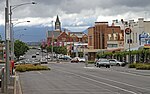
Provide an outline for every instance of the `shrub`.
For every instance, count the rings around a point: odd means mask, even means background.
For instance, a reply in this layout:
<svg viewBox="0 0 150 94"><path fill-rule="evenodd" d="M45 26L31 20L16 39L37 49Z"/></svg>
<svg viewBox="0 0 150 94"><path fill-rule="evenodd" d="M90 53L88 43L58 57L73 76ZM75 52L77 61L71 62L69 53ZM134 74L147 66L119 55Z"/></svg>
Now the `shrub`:
<svg viewBox="0 0 150 94"><path fill-rule="evenodd" d="M25 65L20 65L16 66L16 69L15 70L20 72L31 71L44 70L49 70L51 69L46 66L37 65L37 66L30 64L23 64Z"/></svg>
<svg viewBox="0 0 150 94"><path fill-rule="evenodd" d="M139 70L150 70L150 64L140 63L132 63L134 64L130 64L129 67L130 68L135 68Z"/></svg>
<svg viewBox="0 0 150 94"><path fill-rule="evenodd" d="M88 61L88 64L94 64L94 61Z"/></svg>
<svg viewBox="0 0 150 94"><path fill-rule="evenodd" d="M145 70L150 70L150 65L146 64L140 64L142 65L138 65L136 68L136 69Z"/></svg>
<svg viewBox="0 0 150 94"><path fill-rule="evenodd" d="M132 63L134 64L131 64L127 67L132 68L136 68L136 63Z"/></svg>

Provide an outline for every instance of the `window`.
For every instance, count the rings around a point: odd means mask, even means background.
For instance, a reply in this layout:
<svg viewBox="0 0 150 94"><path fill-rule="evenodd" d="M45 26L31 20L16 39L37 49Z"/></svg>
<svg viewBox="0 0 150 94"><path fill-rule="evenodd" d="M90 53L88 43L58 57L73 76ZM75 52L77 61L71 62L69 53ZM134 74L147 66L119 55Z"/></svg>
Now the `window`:
<svg viewBox="0 0 150 94"><path fill-rule="evenodd" d="M92 46L92 36L89 36L89 46Z"/></svg>
<svg viewBox="0 0 150 94"><path fill-rule="evenodd" d="M137 32L136 34L136 44L137 42Z"/></svg>
<svg viewBox="0 0 150 94"><path fill-rule="evenodd" d="M108 40L111 40L111 34L108 34Z"/></svg>
<svg viewBox="0 0 150 94"><path fill-rule="evenodd" d="M134 38L134 32L133 35L133 44L135 39Z"/></svg>
<svg viewBox="0 0 150 94"><path fill-rule="evenodd" d="M107 47L110 48L115 48L119 46L116 44L108 44Z"/></svg>
<svg viewBox="0 0 150 94"><path fill-rule="evenodd" d="M123 37L122 33L119 33L120 40L124 39L123 38Z"/></svg>

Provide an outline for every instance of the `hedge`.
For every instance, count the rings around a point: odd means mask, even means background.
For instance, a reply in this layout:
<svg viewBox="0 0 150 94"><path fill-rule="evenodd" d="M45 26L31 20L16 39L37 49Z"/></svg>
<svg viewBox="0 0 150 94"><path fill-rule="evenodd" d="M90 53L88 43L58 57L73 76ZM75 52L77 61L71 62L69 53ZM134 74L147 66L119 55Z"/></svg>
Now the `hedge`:
<svg viewBox="0 0 150 94"><path fill-rule="evenodd" d="M150 70L150 64L144 63L132 63L134 64L130 64L129 67L130 68L136 68L138 70Z"/></svg>
<svg viewBox="0 0 150 94"><path fill-rule="evenodd" d="M37 66L30 64L26 64L24 65L20 65L16 66L15 70L21 72L32 71L45 70L49 70L51 69L46 66L37 65Z"/></svg>

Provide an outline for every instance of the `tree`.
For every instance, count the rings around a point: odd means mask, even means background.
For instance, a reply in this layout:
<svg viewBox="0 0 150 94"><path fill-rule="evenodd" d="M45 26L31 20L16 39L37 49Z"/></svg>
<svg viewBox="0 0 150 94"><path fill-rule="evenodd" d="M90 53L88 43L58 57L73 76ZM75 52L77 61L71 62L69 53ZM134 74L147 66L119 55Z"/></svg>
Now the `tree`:
<svg viewBox="0 0 150 94"><path fill-rule="evenodd" d="M57 54L62 54L66 55L67 54L67 50L66 46L53 46L53 52L55 52ZM46 48L48 52L51 52L52 48L52 46L50 46Z"/></svg>
<svg viewBox="0 0 150 94"><path fill-rule="evenodd" d="M28 49L29 51L29 47L23 42L19 40L16 40L14 44L14 53L17 59L19 59L20 56L25 54L25 51L26 53Z"/></svg>

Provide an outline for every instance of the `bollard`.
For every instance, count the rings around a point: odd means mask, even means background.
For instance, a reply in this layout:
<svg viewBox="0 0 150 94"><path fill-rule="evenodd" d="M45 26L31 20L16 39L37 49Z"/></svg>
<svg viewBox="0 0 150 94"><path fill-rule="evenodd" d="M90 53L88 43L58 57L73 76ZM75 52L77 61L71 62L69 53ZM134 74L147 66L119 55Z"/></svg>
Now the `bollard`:
<svg viewBox="0 0 150 94"><path fill-rule="evenodd" d="M1 92L4 93L4 66L1 71L2 72L1 77Z"/></svg>

